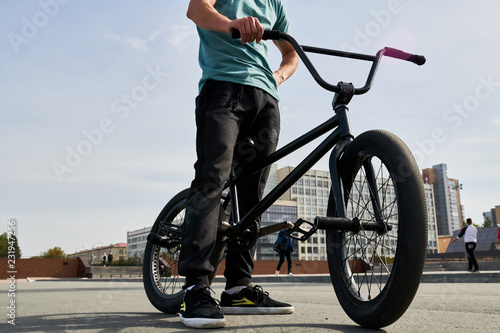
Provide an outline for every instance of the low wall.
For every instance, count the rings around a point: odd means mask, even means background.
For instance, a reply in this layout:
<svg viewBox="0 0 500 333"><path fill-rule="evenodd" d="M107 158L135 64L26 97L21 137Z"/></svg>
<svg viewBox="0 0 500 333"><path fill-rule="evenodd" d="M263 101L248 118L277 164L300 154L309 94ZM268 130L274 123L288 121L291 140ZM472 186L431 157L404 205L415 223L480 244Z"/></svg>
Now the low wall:
<svg viewBox="0 0 500 333"><path fill-rule="evenodd" d="M142 276L142 266L91 266L92 277L96 279L102 278L121 277L135 277ZM328 265L327 261L292 261L292 272L295 274L329 274ZM274 274L276 270L278 262L277 260L261 261L255 261L255 265L253 275L267 275ZM223 260L218 270L217 275L223 275L225 267L225 260ZM287 274L287 263L285 259L280 271L281 274Z"/></svg>
<svg viewBox="0 0 500 333"><path fill-rule="evenodd" d="M328 264L327 261L292 261L292 274L329 274ZM264 261L266 260L260 260L255 262L255 266L254 268L253 275L263 275L274 274L278 265L278 261L274 260ZM225 261L222 261L221 265L218 270L217 275L223 275L225 267ZM287 263L286 259L280 270L280 274L287 274Z"/></svg>
<svg viewBox="0 0 500 333"><path fill-rule="evenodd" d="M15 259L15 263L5 258L0 258L0 279L6 279L13 275L18 279L21 278L34 277L52 277L57 278L80 277L86 277L89 271L84 261L77 259L49 259L45 258L29 259Z"/></svg>

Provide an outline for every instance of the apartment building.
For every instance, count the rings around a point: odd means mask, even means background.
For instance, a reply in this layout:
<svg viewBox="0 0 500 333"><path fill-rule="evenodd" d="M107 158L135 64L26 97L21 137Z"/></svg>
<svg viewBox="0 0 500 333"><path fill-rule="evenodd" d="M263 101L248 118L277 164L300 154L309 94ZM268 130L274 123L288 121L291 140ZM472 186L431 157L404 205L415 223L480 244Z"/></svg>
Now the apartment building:
<svg viewBox="0 0 500 333"><path fill-rule="evenodd" d="M461 186L458 180L449 178L447 174L447 164L440 164L423 170L423 180L424 184L431 184L433 187L437 227L439 236L451 236L456 230L460 230L464 224L463 213L463 209L460 198L460 190Z"/></svg>
<svg viewBox="0 0 500 333"><path fill-rule="evenodd" d="M280 198L284 200L293 200L297 201L298 207L298 217L312 222L316 216L326 216L330 186L331 186L329 172L317 170L309 170L295 185ZM304 260L326 260L326 237L325 232L320 230L308 240L299 244L299 259ZM434 190L432 185L428 184L424 186L427 206L428 220L428 253L436 253L439 251L438 246L438 235L436 221L436 210L434 202ZM291 167L285 167L277 170L277 180L281 181L295 168ZM367 198L369 197L368 187L364 186L362 195ZM388 191L388 200L394 195L394 191ZM358 177L357 182L362 185L365 181Z"/></svg>
<svg viewBox="0 0 500 333"><path fill-rule="evenodd" d="M326 216L330 187L331 186L329 172L318 170L309 170L306 174L293 185L280 199L290 201L296 201L298 209L298 217L312 222L316 216ZM327 254L325 232L320 230L304 242L300 242L298 249L298 255L300 260L327 260ZM276 169L278 182L282 180L295 168L288 166L277 170Z"/></svg>

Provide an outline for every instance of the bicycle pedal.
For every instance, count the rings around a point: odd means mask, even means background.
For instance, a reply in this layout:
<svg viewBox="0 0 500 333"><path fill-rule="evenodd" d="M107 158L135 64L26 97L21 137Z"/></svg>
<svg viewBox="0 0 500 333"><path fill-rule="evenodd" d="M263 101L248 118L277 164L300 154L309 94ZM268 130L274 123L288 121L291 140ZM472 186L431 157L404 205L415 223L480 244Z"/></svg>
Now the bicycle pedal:
<svg viewBox="0 0 500 333"><path fill-rule="evenodd" d="M292 238L300 241L304 241L310 238L317 230L317 229L314 223L308 221L301 218L299 218L296 223L295 223L293 228L287 230L285 233L286 234ZM309 229L307 229L301 228L302 224L309 227ZM293 235L293 233L298 233L303 235L301 236L297 236Z"/></svg>

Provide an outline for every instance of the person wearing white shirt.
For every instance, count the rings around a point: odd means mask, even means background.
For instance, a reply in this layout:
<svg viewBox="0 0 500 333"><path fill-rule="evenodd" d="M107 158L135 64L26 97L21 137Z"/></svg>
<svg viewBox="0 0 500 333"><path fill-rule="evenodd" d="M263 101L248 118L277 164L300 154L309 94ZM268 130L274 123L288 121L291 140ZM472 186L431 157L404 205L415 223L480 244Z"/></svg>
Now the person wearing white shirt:
<svg viewBox="0 0 500 333"><path fill-rule="evenodd" d="M459 238L464 237L465 246L467 254L468 261L469 263L469 267L468 271L473 273L478 272L479 274L479 269L477 261L475 257L474 253L477 243L477 228L472 224L472 220L469 218L467 218L467 226L462 229L459 234L456 238L452 239L453 242L457 241Z"/></svg>

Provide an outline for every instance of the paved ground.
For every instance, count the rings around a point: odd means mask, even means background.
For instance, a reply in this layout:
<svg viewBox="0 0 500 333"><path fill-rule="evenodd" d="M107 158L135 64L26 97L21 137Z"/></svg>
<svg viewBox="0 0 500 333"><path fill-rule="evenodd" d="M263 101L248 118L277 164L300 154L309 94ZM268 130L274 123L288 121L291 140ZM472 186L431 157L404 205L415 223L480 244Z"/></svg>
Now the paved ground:
<svg viewBox="0 0 500 333"><path fill-rule="evenodd" d="M7 290L12 287L5 280L0 285L3 291L0 295L1 332L191 332L179 323L177 315L167 315L157 312L150 304L143 290L142 283L133 281L112 280L108 281L40 281L32 282L18 281L15 286L15 297L10 297ZM381 330L380 332L499 332L500 322L500 283L422 283L414 301L403 317L394 324ZM331 283L281 283L273 282L264 285L273 297L293 304L296 312L292 315L272 316L227 316L227 327L219 332L367 332L351 321L344 313L337 301ZM8 324L9 302L15 299L15 326ZM218 282L213 285L218 298L224 285Z"/></svg>

